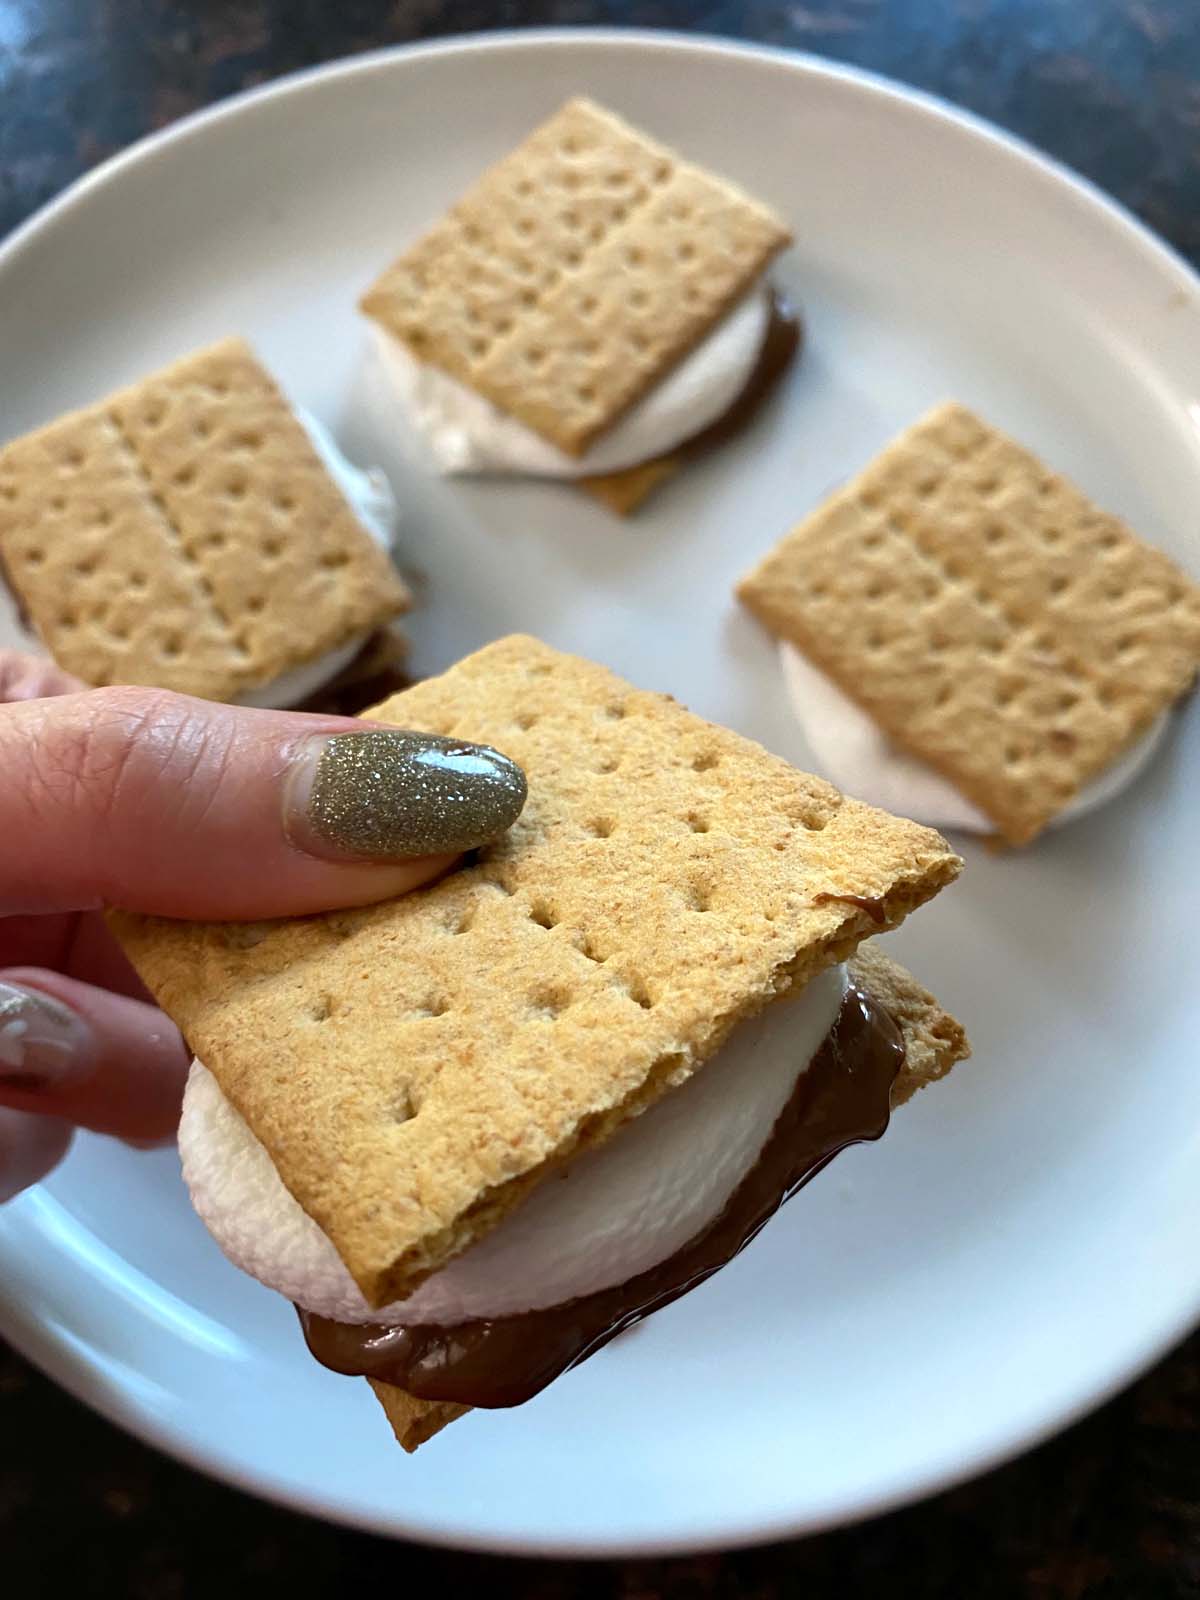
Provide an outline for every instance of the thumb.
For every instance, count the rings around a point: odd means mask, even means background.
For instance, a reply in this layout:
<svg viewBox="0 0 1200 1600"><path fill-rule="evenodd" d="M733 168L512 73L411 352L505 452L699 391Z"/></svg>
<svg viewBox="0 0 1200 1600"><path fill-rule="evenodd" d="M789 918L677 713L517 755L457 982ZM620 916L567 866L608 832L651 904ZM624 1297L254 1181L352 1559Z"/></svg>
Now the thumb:
<svg viewBox="0 0 1200 1600"><path fill-rule="evenodd" d="M107 905L168 916L228 920L297 914L372 902L412 889L443 872L457 855L497 836L515 820L525 800L525 777L510 759L487 747L341 718L243 709L148 689L115 687L0 707L0 915L86 909Z"/></svg>

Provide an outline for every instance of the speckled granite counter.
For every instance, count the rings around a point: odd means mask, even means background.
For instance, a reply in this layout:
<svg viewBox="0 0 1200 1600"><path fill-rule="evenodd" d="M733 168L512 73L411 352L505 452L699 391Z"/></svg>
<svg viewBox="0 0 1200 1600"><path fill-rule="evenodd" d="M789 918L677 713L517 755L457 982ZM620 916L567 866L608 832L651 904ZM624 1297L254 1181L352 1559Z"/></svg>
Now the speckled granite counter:
<svg viewBox="0 0 1200 1600"><path fill-rule="evenodd" d="M1194 1338L1133 1389L1029 1458L917 1508L812 1541L692 1560L611 1564L529 1563L408 1549L302 1520L205 1481L123 1435L80 1407L0 1345L0 1591L18 1598L63 1592L154 1600L216 1593L311 1597L385 1584L540 1600L696 1600L706 1597L927 1597L931 1600L1170 1600L1200 1594L1200 1338ZM878 70L948 97L1025 136L1108 188L1192 260L1200 262L1200 2L1192 0L756 0L704 5L678 0L541 0L537 3L424 0L307 0L0 0L0 236L95 162L189 110L285 72L367 47L494 25L612 22L696 29L795 47Z"/></svg>

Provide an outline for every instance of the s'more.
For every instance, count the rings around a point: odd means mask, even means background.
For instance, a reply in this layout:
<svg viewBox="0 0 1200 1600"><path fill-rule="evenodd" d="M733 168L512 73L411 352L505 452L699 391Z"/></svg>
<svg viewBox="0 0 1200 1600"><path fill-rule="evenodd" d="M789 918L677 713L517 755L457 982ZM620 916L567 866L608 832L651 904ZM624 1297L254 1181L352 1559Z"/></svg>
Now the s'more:
<svg viewBox="0 0 1200 1600"><path fill-rule="evenodd" d="M668 478L748 425L793 360L802 338L796 313L765 277L773 258L790 243L790 231L769 207L587 99L573 99L489 170L365 292L360 307L374 323L388 388L440 471L540 477L572 481L622 515L631 512Z"/></svg>
<svg viewBox="0 0 1200 1600"><path fill-rule="evenodd" d="M469 1409L521 1405L633 1323L702 1283L741 1250L790 1196L849 1144L881 1136L893 1109L968 1054L962 1027L884 951L878 938L953 880L962 864L937 833L863 805L661 695L637 690L605 669L525 637L509 637L376 707L373 719L502 747L528 776L528 802L510 830L431 887L369 909L254 925L193 924L115 913L112 924L136 968L196 1051L179 1135L185 1176L200 1215L232 1261L296 1303L312 1355L337 1372L369 1379L404 1449L412 1450Z"/></svg>
<svg viewBox="0 0 1200 1600"><path fill-rule="evenodd" d="M931 823L990 835L1010 845L1025 845L1047 828L1098 806L1125 788L1149 761L1164 734L1171 706L1192 687L1200 661L1200 588L1181 568L1032 453L958 403L931 410L787 535L737 587L742 602L778 639L789 696L823 772L866 798Z"/></svg>
<svg viewBox="0 0 1200 1600"><path fill-rule="evenodd" d="M410 595L388 556L396 507L385 478L353 468L318 421L296 411L244 341L230 337L0 448L0 563L28 626L61 665L88 685L142 684L251 705L296 706L335 681L376 674L398 663L402 646L388 625L410 605Z"/></svg>

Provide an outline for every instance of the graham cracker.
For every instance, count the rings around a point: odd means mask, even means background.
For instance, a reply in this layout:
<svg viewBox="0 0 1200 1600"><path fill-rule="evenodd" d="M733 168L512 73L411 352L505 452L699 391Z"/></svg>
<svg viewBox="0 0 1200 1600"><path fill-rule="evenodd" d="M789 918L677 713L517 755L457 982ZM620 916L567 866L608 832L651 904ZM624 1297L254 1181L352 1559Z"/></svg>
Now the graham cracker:
<svg viewBox="0 0 1200 1600"><path fill-rule="evenodd" d="M360 308L418 357L464 383L570 455L579 456L707 334L790 241L790 231L769 209L729 183L698 168L588 99L571 100L479 179L442 220L395 262L363 296Z"/></svg>
<svg viewBox="0 0 1200 1600"><path fill-rule="evenodd" d="M908 1102L918 1091L945 1076L956 1063L970 1056L971 1048L964 1029L908 971L886 955L875 939L862 942L848 963L852 981L887 1010L902 1031L905 1047L905 1062L893 1088L891 1102L893 1109Z"/></svg>
<svg viewBox="0 0 1200 1600"><path fill-rule="evenodd" d="M596 1144L705 1061L737 1022L849 954L868 932L893 925L958 875L962 864L936 832L862 805L660 695L638 691L605 669L517 635L497 642L377 707L376 720L496 745L523 765L531 790L525 812L505 837L436 885L390 902L348 912L253 925L198 924L114 913L113 926L138 971L266 1148L290 1192L329 1237L370 1304L382 1306L404 1295L496 1224L570 1153Z"/></svg>
<svg viewBox="0 0 1200 1600"><path fill-rule="evenodd" d="M369 1384L382 1406L398 1442L406 1453L412 1454L423 1444L460 1417L466 1415L472 1408L464 1405L421 1400L394 1386L368 1378Z"/></svg>
<svg viewBox="0 0 1200 1600"><path fill-rule="evenodd" d="M70 414L0 449L0 558L33 626L60 664L88 684L139 683L229 700L374 629L408 608L411 598L389 560L359 523L277 386L243 341L231 338L176 363L84 410Z"/></svg>
<svg viewBox="0 0 1200 1600"><path fill-rule="evenodd" d="M1200 665L1200 589L1180 568L1031 453L957 404L945 404L928 413L794 530L738 586L739 597L773 632L796 645L869 713L892 739L953 781L1013 845L1028 842L1190 686Z"/></svg>
<svg viewBox="0 0 1200 1600"><path fill-rule="evenodd" d="M904 969L887 957L872 939L861 945L848 964L855 984L885 1006L897 1022L905 1041L905 1062L892 1093L892 1109L908 1101L921 1088L947 1074L956 1062L971 1054L963 1027ZM403 1449L410 1453L472 1408L460 1405L421 1400L394 1386L368 1379Z"/></svg>
<svg viewBox="0 0 1200 1600"><path fill-rule="evenodd" d="M677 453L658 457L626 469L602 475L590 475L574 480L575 484L616 514L623 517L631 515L660 487L676 476L685 463L684 453Z"/></svg>

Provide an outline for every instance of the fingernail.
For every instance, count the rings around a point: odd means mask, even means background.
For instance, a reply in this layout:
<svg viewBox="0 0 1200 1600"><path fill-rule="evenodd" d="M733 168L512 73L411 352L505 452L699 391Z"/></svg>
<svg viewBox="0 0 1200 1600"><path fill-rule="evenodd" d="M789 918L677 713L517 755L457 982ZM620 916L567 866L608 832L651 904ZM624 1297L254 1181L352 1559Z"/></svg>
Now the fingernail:
<svg viewBox="0 0 1200 1600"><path fill-rule="evenodd" d="M312 854L344 854L380 860L458 853L480 846L504 832L518 817L528 796L525 775L512 759L488 746L399 729L376 729L313 741L300 760L289 798L289 836Z"/></svg>
<svg viewBox="0 0 1200 1600"><path fill-rule="evenodd" d="M0 981L0 1088L31 1090L54 1087L78 1075L89 1063L92 1051L92 1035L87 1025L63 1004L37 991Z"/></svg>

